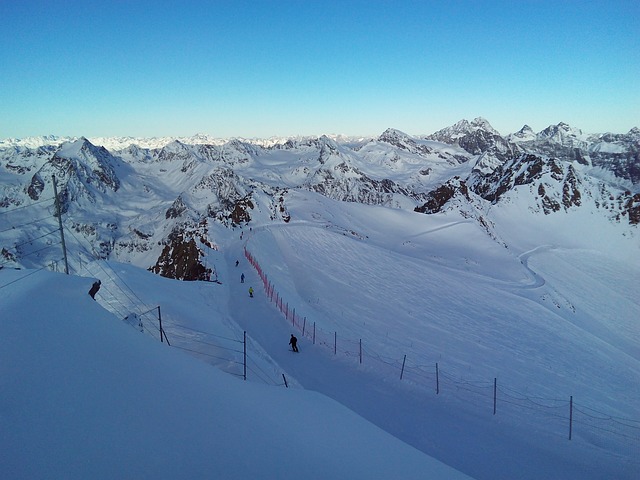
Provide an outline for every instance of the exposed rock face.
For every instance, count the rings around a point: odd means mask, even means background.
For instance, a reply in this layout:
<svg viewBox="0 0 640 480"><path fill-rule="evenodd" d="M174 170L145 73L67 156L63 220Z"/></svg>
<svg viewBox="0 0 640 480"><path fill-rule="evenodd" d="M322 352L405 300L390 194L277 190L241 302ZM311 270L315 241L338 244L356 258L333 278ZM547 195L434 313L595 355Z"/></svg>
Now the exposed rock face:
<svg viewBox="0 0 640 480"><path fill-rule="evenodd" d="M520 186L531 186L530 192L537 192L540 204L545 214L548 214L559 211L562 206L566 209L580 205L581 192L580 194L581 181L572 165L565 167L555 159L546 159L530 154L526 154L518 159L506 163L488 175L483 175L475 172L470 179L470 184L473 191L485 199L493 203L498 202L502 196Z"/></svg>
<svg viewBox="0 0 640 480"><path fill-rule="evenodd" d="M421 213L431 214L440 212L449 201L453 199L456 195L460 195L468 201L470 201L468 188L465 182L456 177L431 192L427 195L428 199L426 203L421 206L416 207L414 211Z"/></svg>
<svg viewBox="0 0 640 480"><path fill-rule="evenodd" d="M626 192L627 197L625 203L625 207L628 217L630 224L637 225L640 223L640 193L631 196L630 192Z"/></svg>
<svg viewBox="0 0 640 480"><path fill-rule="evenodd" d="M41 194L44 189L45 184L40 175L35 173L32 178L30 183L26 190L28 195L31 200L37 201L40 197Z"/></svg>
<svg viewBox="0 0 640 480"><path fill-rule="evenodd" d="M614 134L610 133L591 135L585 135L580 131L562 122L558 124L550 126L537 134L531 132L511 134L507 138L525 151L536 155L553 157L559 160L597 167L613 172L616 176L630 181L634 184L640 183L640 129L634 128L625 134Z"/></svg>
<svg viewBox="0 0 640 480"><path fill-rule="evenodd" d="M254 208L254 205L251 200L250 195L235 202L233 209L229 215L229 218L234 225L239 225L248 223L251 221L250 210Z"/></svg>
<svg viewBox="0 0 640 480"><path fill-rule="evenodd" d="M186 212L187 208L181 196L179 196L173 203L170 208L166 211L165 218L168 219L175 219L179 217Z"/></svg>
<svg viewBox="0 0 640 480"><path fill-rule="evenodd" d="M469 179L469 184L472 190L483 198L491 202L496 202L506 193L518 186L530 184L545 177L558 181L564 179L564 173L561 165L554 159L546 159L530 154L526 154L518 158L504 163L489 173L484 173L474 169Z"/></svg>
<svg viewBox="0 0 640 480"><path fill-rule="evenodd" d="M169 236L169 243L165 245L162 252L155 265L149 270L164 277L182 280L209 280L212 270L204 267L200 261L203 252L198 248L193 238L187 238L180 232L176 232Z"/></svg>

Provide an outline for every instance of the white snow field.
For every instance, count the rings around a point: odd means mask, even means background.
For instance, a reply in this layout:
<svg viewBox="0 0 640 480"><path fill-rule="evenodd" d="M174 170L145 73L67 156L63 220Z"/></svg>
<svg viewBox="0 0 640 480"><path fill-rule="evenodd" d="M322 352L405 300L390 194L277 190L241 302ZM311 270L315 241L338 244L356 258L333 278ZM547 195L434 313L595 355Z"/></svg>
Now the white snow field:
<svg viewBox="0 0 640 480"><path fill-rule="evenodd" d="M239 380L135 330L102 308L87 295L88 279L41 271L0 271L2 287L0 333L0 424L0 476L4 479L105 479L286 478L294 474L303 478L437 478L464 479L469 477L407 445L326 396L307 390L270 386ZM131 285L141 296L170 298L176 282L160 281L147 273L122 267ZM200 303L200 317L207 316L206 289L195 287L184 293L183 300ZM222 297L214 293L210 298L222 301Z"/></svg>
<svg viewBox="0 0 640 480"><path fill-rule="evenodd" d="M598 224L576 215L542 216L522 226L507 214L495 227L510 248L489 238L476 224L456 215L430 216L385 208L334 202L318 195L290 192L291 223L256 225L220 239L220 251L209 252L220 282L176 282L128 265L98 261L86 266L81 277L31 270L0 270L0 474L1 478L298 478L338 479L455 478L498 479L632 479L640 477L640 295L640 260L638 238L620 236L610 227L608 239L598 235ZM245 249L268 278L269 291L245 256ZM96 277L104 284L93 302L86 293ZM275 291L291 313L286 319L272 299ZM300 354L290 352L287 343L292 333L299 338ZM244 383L243 331L247 331L247 379ZM169 344L159 341L157 306ZM120 320L129 312L139 315L129 322Z"/></svg>

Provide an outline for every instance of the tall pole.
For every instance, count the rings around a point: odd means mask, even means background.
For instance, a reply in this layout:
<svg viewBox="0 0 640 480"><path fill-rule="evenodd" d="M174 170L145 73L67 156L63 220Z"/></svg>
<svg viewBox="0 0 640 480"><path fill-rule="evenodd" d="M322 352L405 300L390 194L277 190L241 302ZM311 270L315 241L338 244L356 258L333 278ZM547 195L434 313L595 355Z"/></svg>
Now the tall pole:
<svg viewBox="0 0 640 480"><path fill-rule="evenodd" d="M64 260L65 266L65 272L68 276L69 272L66 247L63 228L61 218L61 209L59 200L55 175L52 175L53 184L55 200L56 213L58 220L61 238L61 243L63 251Z"/></svg>
<svg viewBox="0 0 640 480"><path fill-rule="evenodd" d="M570 410L569 429L569 440L573 439L572 438L572 433L573 413L573 396L570 396Z"/></svg>
<svg viewBox="0 0 640 480"><path fill-rule="evenodd" d="M161 339L161 343L163 343L163 333L162 322L160 306L157 307L158 311L159 326L159 330Z"/></svg>

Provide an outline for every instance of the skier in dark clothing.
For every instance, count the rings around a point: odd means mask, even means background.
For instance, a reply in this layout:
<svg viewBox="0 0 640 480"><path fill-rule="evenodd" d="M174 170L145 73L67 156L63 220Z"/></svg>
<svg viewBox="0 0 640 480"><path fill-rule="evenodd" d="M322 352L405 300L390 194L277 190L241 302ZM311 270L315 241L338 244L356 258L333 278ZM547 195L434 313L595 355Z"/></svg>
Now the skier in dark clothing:
<svg viewBox="0 0 640 480"><path fill-rule="evenodd" d="M95 301L95 295L99 290L101 285L101 281L99 280L97 280L97 281L93 283L91 288L88 293Z"/></svg>
<svg viewBox="0 0 640 480"><path fill-rule="evenodd" d="M237 261L236 259L235 266L238 267L239 263L238 259Z"/></svg>
<svg viewBox="0 0 640 480"><path fill-rule="evenodd" d="M245 283L244 282L245 277L243 273L241 275L241 283Z"/></svg>
<svg viewBox="0 0 640 480"><path fill-rule="evenodd" d="M291 345L292 349L292 351L297 352L299 351L297 345L297 339L292 333L291 336L289 344Z"/></svg>

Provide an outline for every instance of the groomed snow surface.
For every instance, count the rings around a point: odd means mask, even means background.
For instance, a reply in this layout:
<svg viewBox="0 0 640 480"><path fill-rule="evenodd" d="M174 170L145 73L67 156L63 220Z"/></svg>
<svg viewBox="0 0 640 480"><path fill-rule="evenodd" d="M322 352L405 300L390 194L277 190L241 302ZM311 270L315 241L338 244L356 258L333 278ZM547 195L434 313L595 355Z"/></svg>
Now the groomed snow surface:
<svg viewBox="0 0 640 480"><path fill-rule="evenodd" d="M510 249L491 240L476 225L460 217L429 216L354 204L340 204L312 194L297 194L289 205L294 221L285 225L256 225L223 241L214 261L219 282L175 282L127 265L97 261L71 276L44 271L0 269L0 475L3 479L192 478L435 479L539 479L631 479L640 477L640 351L638 286L640 273L637 239L610 238L615 250L602 250L607 240L584 235L570 240L541 223L524 229L504 222L498 228ZM244 255L245 249L255 258L279 297L296 316L285 320ZM96 277L103 282L94 302L86 293ZM247 332L247 382L243 378L243 331ZM287 344L292 332L299 338L300 353L291 353ZM168 342L159 342L158 306ZM563 233L572 230L568 216Z"/></svg>

